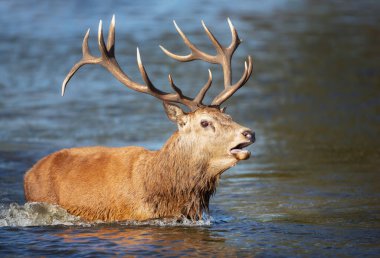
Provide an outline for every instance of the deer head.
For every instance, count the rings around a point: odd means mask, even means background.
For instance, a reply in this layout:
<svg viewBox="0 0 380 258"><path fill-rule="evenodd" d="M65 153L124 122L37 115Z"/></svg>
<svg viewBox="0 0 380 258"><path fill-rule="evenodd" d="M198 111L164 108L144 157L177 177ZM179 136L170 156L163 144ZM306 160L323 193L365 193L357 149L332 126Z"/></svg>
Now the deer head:
<svg viewBox="0 0 380 258"><path fill-rule="evenodd" d="M137 47L137 62L144 84L133 81L120 67L115 56L115 16L113 16L109 29L107 45L104 40L101 20L99 24L98 35L98 47L101 54L98 58L91 54L88 47L89 29L85 35L82 46L83 58L74 65L64 80L62 86L62 94L63 96L68 82L79 68L86 64L99 64L106 68L117 79L130 89L151 95L163 101L165 110L170 120L177 123L180 135L187 135L188 142L197 143L200 152L204 155L211 153L221 163L235 164L237 160L249 159L250 152L242 149L255 141L255 135L251 130L236 123L225 112L221 105L249 80L252 72L252 59L249 55L245 63L245 69L238 82L232 83L231 66L231 58L241 41L234 26L228 18L228 22L232 36L232 40L228 47L222 46L202 21L202 25L206 33L216 50L216 55L211 55L200 50L191 42L174 21L175 26L179 34L190 50L189 54L184 56L173 54L160 45L164 53L176 60L183 62L187 62L195 60L201 60L213 64L218 64L222 66L224 78L224 88L213 100L209 105L202 103L205 95L212 84L212 72L208 70L209 78L197 95L193 98L184 95L180 89L175 84L170 74L168 78L170 85L174 92L168 93L157 88L151 81L141 60L139 51ZM186 106L191 112L186 112L174 103Z"/></svg>
<svg viewBox="0 0 380 258"><path fill-rule="evenodd" d="M255 142L255 134L248 128L242 126L232 120L232 118L221 110L214 107L201 107L189 113L184 112L180 107L172 104L164 103L165 110L170 120L177 123L179 136L186 145L184 148L191 151L190 155L195 156L193 158L198 164L203 163L199 160L207 159L207 166L210 170L210 173L214 175L222 172L231 166L235 165L237 161L250 158L250 152L242 149Z"/></svg>

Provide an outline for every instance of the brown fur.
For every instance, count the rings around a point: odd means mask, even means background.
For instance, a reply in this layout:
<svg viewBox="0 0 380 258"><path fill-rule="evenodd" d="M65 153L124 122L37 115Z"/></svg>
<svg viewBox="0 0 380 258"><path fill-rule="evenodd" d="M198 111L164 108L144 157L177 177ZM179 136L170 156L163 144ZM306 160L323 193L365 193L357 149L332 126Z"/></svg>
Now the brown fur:
<svg viewBox="0 0 380 258"><path fill-rule="evenodd" d="M208 212L209 200L214 192L221 173L238 162L237 158L229 153L229 149L246 140L241 132L248 129L233 122L231 118L215 108L201 108L189 114L183 113L181 109L173 105L166 105L166 110L169 118L176 121L179 129L169 139L160 151L150 151L140 147L125 147L119 148L93 147L65 149L49 155L38 162L26 173L24 184L26 201L46 202L60 205L71 213L89 221L100 220L106 221L143 220L156 218L185 216L194 220L202 218L202 212ZM210 126L206 128L200 127L200 121L205 120L210 121Z"/></svg>

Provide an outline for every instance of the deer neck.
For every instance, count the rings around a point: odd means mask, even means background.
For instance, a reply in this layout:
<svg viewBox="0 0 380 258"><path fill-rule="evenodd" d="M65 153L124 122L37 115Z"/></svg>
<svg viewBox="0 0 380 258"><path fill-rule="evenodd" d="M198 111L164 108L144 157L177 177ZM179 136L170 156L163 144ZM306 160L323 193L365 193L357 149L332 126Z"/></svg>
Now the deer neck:
<svg viewBox="0 0 380 258"><path fill-rule="evenodd" d="M220 175L210 173L210 155L207 153L200 153L195 142L188 141L176 131L165 144L162 149L154 153L153 161L146 180L145 184L147 188L147 202L152 204L153 209L159 212L158 217L178 215L183 215L192 219L201 219L203 211L208 212L209 199L214 192Z"/></svg>

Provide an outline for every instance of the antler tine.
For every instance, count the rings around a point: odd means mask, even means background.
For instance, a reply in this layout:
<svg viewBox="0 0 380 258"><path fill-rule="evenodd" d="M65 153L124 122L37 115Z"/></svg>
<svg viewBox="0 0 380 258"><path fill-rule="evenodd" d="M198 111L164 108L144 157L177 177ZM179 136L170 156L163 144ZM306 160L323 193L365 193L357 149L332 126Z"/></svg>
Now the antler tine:
<svg viewBox="0 0 380 258"><path fill-rule="evenodd" d="M88 40L90 31L90 29L88 29L84 37L82 45L82 59L74 65L65 78L62 84L61 91L61 95L63 96L68 83L72 77L83 65L88 64L102 64L105 58L108 58L106 53L108 52L105 47L102 29L102 22L100 19L98 30L98 43L99 49L102 55L101 57L96 57L91 55L88 44ZM111 44L113 47L112 41L112 37L114 37L114 18L113 23L111 22L110 34L108 39L110 48L111 50Z"/></svg>
<svg viewBox="0 0 380 258"><path fill-rule="evenodd" d="M223 56L224 50L222 46L209 29L208 29L203 20L201 22L204 29L207 35L216 49L218 54L216 56L219 61L220 62L221 62L220 58Z"/></svg>
<svg viewBox="0 0 380 258"><path fill-rule="evenodd" d="M102 25L102 20L99 21L98 34L98 47L102 57L103 61L109 59L108 53L104 40Z"/></svg>
<svg viewBox="0 0 380 258"><path fill-rule="evenodd" d="M251 56L249 54L248 59L248 65L246 78L244 82L245 84L248 81L252 73L253 69L253 61Z"/></svg>
<svg viewBox="0 0 380 258"><path fill-rule="evenodd" d="M178 61L185 62L187 62L195 60L203 60L210 63L214 63L214 64L218 63L217 58L216 56L210 55L198 49L187 37L182 31L179 27L175 21L173 21L175 27L181 37L186 45L188 46L191 51L191 53L187 55L181 56L183 55L178 55L174 54L166 49L162 46L160 44L160 47L165 54L174 59Z"/></svg>
<svg viewBox="0 0 380 258"><path fill-rule="evenodd" d="M108 35L107 44L107 50L110 55L110 56L114 56L115 42L115 15L113 15L111 21Z"/></svg>
<svg viewBox="0 0 380 258"><path fill-rule="evenodd" d="M222 46L211 32L207 27L203 21L202 20L202 24L206 33L210 39L217 51L215 58L220 65L221 65L223 69L224 79L224 87L227 88L231 83L232 76L231 71L231 60L233 52L234 51L230 51L226 48L222 47ZM231 44L233 44L233 40Z"/></svg>
<svg viewBox="0 0 380 258"><path fill-rule="evenodd" d="M210 69L208 69L209 74L209 78L205 85L203 86L201 90L198 94L194 99L195 102L197 103L202 104L203 98L204 100L205 95L211 86L212 84L212 74Z"/></svg>
<svg viewBox="0 0 380 258"><path fill-rule="evenodd" d="M191 61L196 59L195 58L193 52L192 52L189 54L184 56L178 55L173 54L162 46L161 45L159 46L162 50L162 51L170 57L178 61L185 62ZM177 31L182 38L185 43L191 50L196 49L195 47L190 41L187 37L178 26L175 21L174 19L173 21L174 25Z"/></svg>
<svg viewBox="0 0 380 258"><path fill-rule="evenodd" d="M229 87L224 89L221 93L216 96L212 102L212 105L220 105L224 102L229 98L239 89L247 82L251 75L253 66L252 65L252 60L251 56L248 56L248 60L245 63L245 68L242 77L233 85Z"/></svg>
<svg viewBox="0 0 380 258"><path fill-rule="evenodd" d="M88 29L84 37L82 45L82 51L83 57L91 57L95 58L91 55L88 45L88 41L90 30L91 29Z"/></svg>
<svg viewBox="0 0 380 258"><path fill-rule="evenodd" d="M66 87L68 83L77 70L86 64L93 64L100 63L101 61L102 60L91 55L88 45L88 41L90 30L91 29L88 29L84 37L82 45L82 59L74 65L65 78L62 84L61 89L61 95L63 96L65 92Z"/></svg>
<svg viewBox="0 0 380 258"><path fill-rule="evenodd" d="M231 52L231 56L237 48L241 42L241 41L239 37L236 29L233 25L230 19L228 17L227 19L228 23L231 31L232 39L230 44L228 48L227 49Z"/></svg>
<svg viewBox="0 0 380 258"><path fill-rule="evenodd" d="M137 48L137 59L138 67L143 79L151 94L157 97L161 95L162 95L166 94L155 87L151 81L141 60L140 51L139 53L139 48Z"/></svg>
<svg viewBox="0 0 380 258"><path fill-rule="evenodd" d="M168 75L168 80L170 84L172 89L181 97L183 97L183 94L181 89L176 86L172 78L171 74Z"/></svg>

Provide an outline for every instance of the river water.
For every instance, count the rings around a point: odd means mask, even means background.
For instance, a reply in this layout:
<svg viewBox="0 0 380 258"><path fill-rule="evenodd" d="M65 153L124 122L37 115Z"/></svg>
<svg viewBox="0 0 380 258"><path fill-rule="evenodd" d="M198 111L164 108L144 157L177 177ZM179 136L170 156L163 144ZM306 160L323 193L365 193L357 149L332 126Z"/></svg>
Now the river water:
<svg viewBox="0 0 380 258"><path fill-rule="evenodd" d="M0 256L77 256L90 257L144 255L186 256L329 257L378 257L380 253L380 44L380 4L376 1L258 1L245 0L239 1L30 1L0 1L0 58ZM140 80L135 59L135 47L139 46L146 67L157 85L168 85L166 79L169 72L187 95L192 95L207 79L207 65L199 62L179 64L165 56L157 46L161 44L171 50L185 54L187 50L172 25L173 18L194 42L207 50L212 50L199 22L203 19L224 45L231 39L226 18L230 17L244 40L234 57L234 79L242 72L244 56L251 54L254 58L254 76L226 105L234 120L256 130L257 141L251 148L252 158L225 172L210 206L210 217L196 223L159 220L141 223L129 222L107 224L101 223L87 224L56 206L36 203L26 204L23 193L23 174L41 157L61 148L77 146L102 145L113 146L138 145L157 150L176 129L167 119L160 103L150 96L139 94L123 87L102 68L94 66L85 67L73 78L64 97L60 97L60 84L72 65L81 57L81 40L87 28L91 28L90 46L95 54L97 23L100 18L107 28L112 14L116 14L117 31L116 52L121 65L135 80ZM212 67L216 86L222 82L218 68ZM215 86L210 95L214 95L221 89Z"/></svg>

